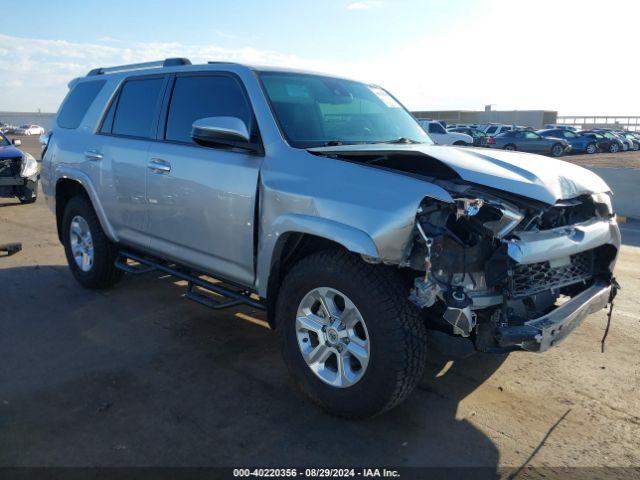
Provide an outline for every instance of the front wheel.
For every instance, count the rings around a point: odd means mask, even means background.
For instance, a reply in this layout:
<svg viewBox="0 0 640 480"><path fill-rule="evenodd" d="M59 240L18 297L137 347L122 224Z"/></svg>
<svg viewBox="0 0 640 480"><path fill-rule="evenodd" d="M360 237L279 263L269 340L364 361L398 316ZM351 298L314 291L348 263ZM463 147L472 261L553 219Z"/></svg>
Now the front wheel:
<svg viewBox="0 0 640 480"><path fill-rule="evenodd" d="M312 401L331 414L347 418L366 418L389 410L401 402L410 394L421 377L426 357L426 332L417 310L407 299L407 289L397 272L385 267L366 264L358 257L347 252L336 250L328 250L311 255L295 265L287 275L278 296L276 308L276 327L278 331L284 360L296 384Z"/></svg>
<svg viewBox="0 0 640 480"><path fill-rule="evenodd" d="M122 277L124 272L114 266L118 253L117 246L108 239L103 231L98 218L89 200L84 195L71 198L66 206L62 221L63 243L68 264L76 280L85 287L93 289L107 288L116 284Z"/></svg>
<svg viewBox="0 0 640 480"><path fill-rule="evenodd" d="M517 150L516 149L516 146L513 144L507 144L504 148L504 150L513 151Z"/></svg>
<svg viewBox="0 0 640 480"><path fill-rule="evenodd" d="M560 144L554 144L552 147L551 151L551 155L555 157L559 157L563 155L564 151L564 147Z"/></svg>

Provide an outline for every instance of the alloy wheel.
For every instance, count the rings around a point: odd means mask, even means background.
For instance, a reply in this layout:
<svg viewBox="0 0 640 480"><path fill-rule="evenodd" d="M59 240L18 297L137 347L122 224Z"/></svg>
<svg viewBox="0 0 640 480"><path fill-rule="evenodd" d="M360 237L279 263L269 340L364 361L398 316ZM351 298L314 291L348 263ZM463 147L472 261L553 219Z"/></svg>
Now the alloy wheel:
<svg viewBox="0 0 640 480"><path fill-rule="evenodd" d="M82 271L87 272L91 270L94 260L94 250L92 236L87 222L81 215L74 216L70 224L70 242L72 254L77 265Z"/></svg>
<svg viewBox="0 0 640 480"><path fill-rule="evenodd" d="M366 325L362 316L354 304L347 296L335 289L320 286L307 293L298 306L296 322L296 335L301 354L311 371L322 381L334 387L345 388L353 385L364 377L370 358L370 341Z"/></svg>

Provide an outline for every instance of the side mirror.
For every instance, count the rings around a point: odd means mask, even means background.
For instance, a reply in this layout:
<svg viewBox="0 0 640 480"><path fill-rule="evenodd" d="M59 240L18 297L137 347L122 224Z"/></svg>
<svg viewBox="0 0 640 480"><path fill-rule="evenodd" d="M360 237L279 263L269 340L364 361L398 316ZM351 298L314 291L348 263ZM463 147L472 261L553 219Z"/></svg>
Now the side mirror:
<svg viewBox="0 0 640 480"><path fill-rule="evenodd" d="M223 145L233 147L255 150L255 145L250 144L250 134L244 122L240 119L236 117L207 117L195 121L192 125L191 137L197 144L210 147Z"/></svg>
<svg viewBox="0 0 640 480"><path fill-rule="evenodd" d="M20 139L13 139L12 142L13 145L16 146L21 146L21 144L22 144Z"/></svg>

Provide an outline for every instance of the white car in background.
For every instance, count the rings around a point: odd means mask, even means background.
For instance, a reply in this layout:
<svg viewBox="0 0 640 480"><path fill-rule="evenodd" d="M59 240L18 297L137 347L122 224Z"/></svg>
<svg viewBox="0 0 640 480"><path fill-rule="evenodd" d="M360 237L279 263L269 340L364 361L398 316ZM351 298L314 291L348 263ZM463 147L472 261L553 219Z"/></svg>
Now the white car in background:
<svg viewBox="0 0 640 480"><path fill-rule="evenodd" d="M440 122L432 120L418 119L418 122L429 135L435 143L443 145L469 146L473 146L473 138L469 135L461 133L447 131Z"/></svg>
<svg viewBox="0 0 640 480"><path fill-rule="evenodd" d="M28 135L26 136L35 135L41 135L45 133L44 128L38 125L33 125L27 124L19 127L15 130L15 134L20 135Z"/></svg>

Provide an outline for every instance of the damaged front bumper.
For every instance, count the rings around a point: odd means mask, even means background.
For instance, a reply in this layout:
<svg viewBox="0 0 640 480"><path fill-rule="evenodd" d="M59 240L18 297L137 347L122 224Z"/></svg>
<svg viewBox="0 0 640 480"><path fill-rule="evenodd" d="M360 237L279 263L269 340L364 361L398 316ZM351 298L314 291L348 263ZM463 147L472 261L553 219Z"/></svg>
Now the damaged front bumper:
<svg viewBox="0 0 640 480"><path fill-rule="evenodd" d="M531 320L520 326L514 326L510 325L499 327L496 336L499 347L507 349L515 346L531 352L542 352L557 344L575 329L589 315L605 308L612 296L613 285L602 282L598 282L593 285L544 316Z"/></svg>

